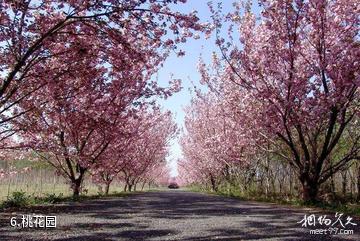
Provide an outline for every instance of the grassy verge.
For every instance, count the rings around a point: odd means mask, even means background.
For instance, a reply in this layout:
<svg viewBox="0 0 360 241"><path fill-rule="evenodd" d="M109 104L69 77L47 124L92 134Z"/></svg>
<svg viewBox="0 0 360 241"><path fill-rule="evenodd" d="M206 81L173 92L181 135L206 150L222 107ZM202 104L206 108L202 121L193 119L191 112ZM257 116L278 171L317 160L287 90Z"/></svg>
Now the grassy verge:
<svg viewBox="0 0 360 241"><path fill-rule="evenodd" d="M58 194L49 194L42 196L27 195L26 192L20 191L16 191L11 194L8 199L0 203L0 210L23 208L31 207L41 205L52 205L57 203L72 202L78 202L95 199L113 197L124 197L130 194L126 192L114 192L110 194L106 195L99 194L93 195L81 195L78 197L68 196L64 196L62 193Z"/></svg>
<svg viewBox="0 0 360 241"><path fill-rule="evenodd" d="M256 195L255 196L247 195L237 192L227 192L221 191L215 192L203 189L194 185L193 187L188 187L187 190L195 192L199 192L203 193L219 195L221 196L234 198L245 201L253 201L269 203L277 204L286 205L293 207L300 207L305 208L303 207L311 208L320 209L328 211L335 212L343 213L349 215L356 216L360 216L360 203L327 203L323 202L311 203L306 203L301 200L297 199L285 199L281 197L267 197Z"/></svg>
<svg viewBox="0 0 360 241"><path fill-rule="evenodd" d="M71 196L72 192L68 184L64 183L57 183L56 185L52 184L43 183L42 185L37 185L36 182L32 180L28 180L27 184L23 183L12 184L9 188L7 183L0 183L0 202L5 201L10 197L13 192L21 192L23 191L30 195L34 196L43 197L50 194L63 194L63 196ZM85 184L85 188L87 191L87 195L93 196L98 194L99 190L98 186L89 182ZM120 192L123 190L123 186L117 183L112 185L110 190L113 192Z"/></svg>

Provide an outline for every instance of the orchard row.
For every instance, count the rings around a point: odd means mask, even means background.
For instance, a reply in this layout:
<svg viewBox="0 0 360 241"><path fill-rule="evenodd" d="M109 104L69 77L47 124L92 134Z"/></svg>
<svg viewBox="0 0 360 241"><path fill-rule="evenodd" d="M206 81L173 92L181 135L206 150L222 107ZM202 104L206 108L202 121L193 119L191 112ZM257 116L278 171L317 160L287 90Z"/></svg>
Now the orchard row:
<svg viewBox="0 0 360 241"><path fill-rule="evenodd" d="M56 170L58 174L66 178L75 196L79 195L85 174L90 173L96 181L106 184L108 188L113 178L120 178L126 183L129 190L141 179L157 179L166 174L165 159L170 138L175 134L176 128L170 113L161 111L154 100L159 97L166 98L179 90L180 84L179 80L172 80L167 88L159 87L152 78L172 50L181 55L183 51L176 49L176 45L193 36L193 32L205 31L205 25L199 24L195 13L184 14L172 11L169 6L183 1L172 0L168 1L141 0L71 1L28 1L1 1L0 6L0 144L3 154L3 158L14 159L19 152L35 152L39 159L50 163Z"/></svg>
<svg viewBox="0 0 360 241"><path fill-rule="evenodd" d="M329 179L334 186L334 176L339 172L345 173L353 164L358 168L357 192L360 199L360 132L359 23L360 3L354 0L312 0L306 1L290 0L268 1L264 0L259 2L262 12L258 15L249 4L235 4L235 12L225 15L216 8L211 7L217 35L217 43L220 49L220 56L214 54L211 66L202 61L199 66L203 84L208 87L208 91L198 91L187 111L186 120L186 131L181 139L185 157L180 166L183 180L210 186L216 191L218 186L227 183L243 189L249 189L251 183L258 183L259 190L269 190L270 183L275 186L274 176L281 176L279 193L284 192L284 182L288 182L291 190L294 182L300 184L297 191L305 201L316 201ZM223 37L223 26L228 26L228 37Z"/></svg>

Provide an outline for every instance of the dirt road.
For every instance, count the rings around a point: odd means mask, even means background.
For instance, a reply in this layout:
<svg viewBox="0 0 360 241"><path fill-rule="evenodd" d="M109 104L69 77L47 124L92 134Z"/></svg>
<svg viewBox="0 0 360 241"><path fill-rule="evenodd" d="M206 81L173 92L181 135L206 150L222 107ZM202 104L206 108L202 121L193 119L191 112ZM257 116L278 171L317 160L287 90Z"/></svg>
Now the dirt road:
<svg viewBox="0 0 360 241"><path fill-rule="evenodd" d="M85 201L80 203L68 203L47 208L43 207L31 211L33 212L0 213L0 240L55 240L74 241L84 240L88 241L111 240L179 240L193 241L212 240L354 240L360 240L360 220L356 219L350 220L358 226L348 224L344 230L353 230L354 234L350 235L309 234L311 229L327 229L335 227L320 226L317 222L315 227L302 227L300 222L307 215L315 214L316 218L326 214L333 222L337 219L332 213L316 212L310 209L289 208L285 206L243 201L217 196L176 190L172 191L137 193L124 198L109 198ZM10 218L16 216L18 221L23 214L34 214L53 215L57 217L57 228L16 228L10 226ZM347 215L343 215L341 220L345 225Z"/></svg>

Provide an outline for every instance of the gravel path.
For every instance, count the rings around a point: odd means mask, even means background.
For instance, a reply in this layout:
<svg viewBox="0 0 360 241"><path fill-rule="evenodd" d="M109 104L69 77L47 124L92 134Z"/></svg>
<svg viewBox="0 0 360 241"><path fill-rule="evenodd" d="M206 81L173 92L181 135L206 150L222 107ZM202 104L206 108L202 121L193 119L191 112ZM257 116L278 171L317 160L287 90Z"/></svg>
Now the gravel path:
<svg viewBox="0 0 360 241"><path fill-rule="evenodd" d="M319 235L309 234L311 227L303 228L299 222L305 215L314 214L318 217L326 214L332 221L336 220L333 213L318 212L310 209L289 208L285 206L243 201L217 196L176 190L172 191L137 193L124 198L110 198L86 201L79 203L64 204L53 207L42 207L32 210L34 214L57 215L57 227L52 229L34 228L27 228L23 229L10 226L10 217L31 213L27 212L0 213L0 240L52 240L77 241L84 240L88 241L113 240L183 240L190 241L219 240L360 240L360 220L355 218L351 221L359 224L355 226L349 225L345 228L355 230L353 235ZM347 216L342 217L344 224ZM316 229L322 227L317 225Z"/></svg>

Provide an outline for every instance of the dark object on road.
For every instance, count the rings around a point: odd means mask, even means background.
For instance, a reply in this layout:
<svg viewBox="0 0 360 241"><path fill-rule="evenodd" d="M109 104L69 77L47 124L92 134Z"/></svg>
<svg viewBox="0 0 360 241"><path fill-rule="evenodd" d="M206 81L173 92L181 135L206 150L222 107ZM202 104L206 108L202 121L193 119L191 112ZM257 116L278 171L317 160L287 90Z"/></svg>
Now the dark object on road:
<svg viewBox="0 0 360 241"><path fill-rule="evenodd" d="M170 183L168 187L170 189L178 189L179 187L180 186L176 183Z"/></svg>

